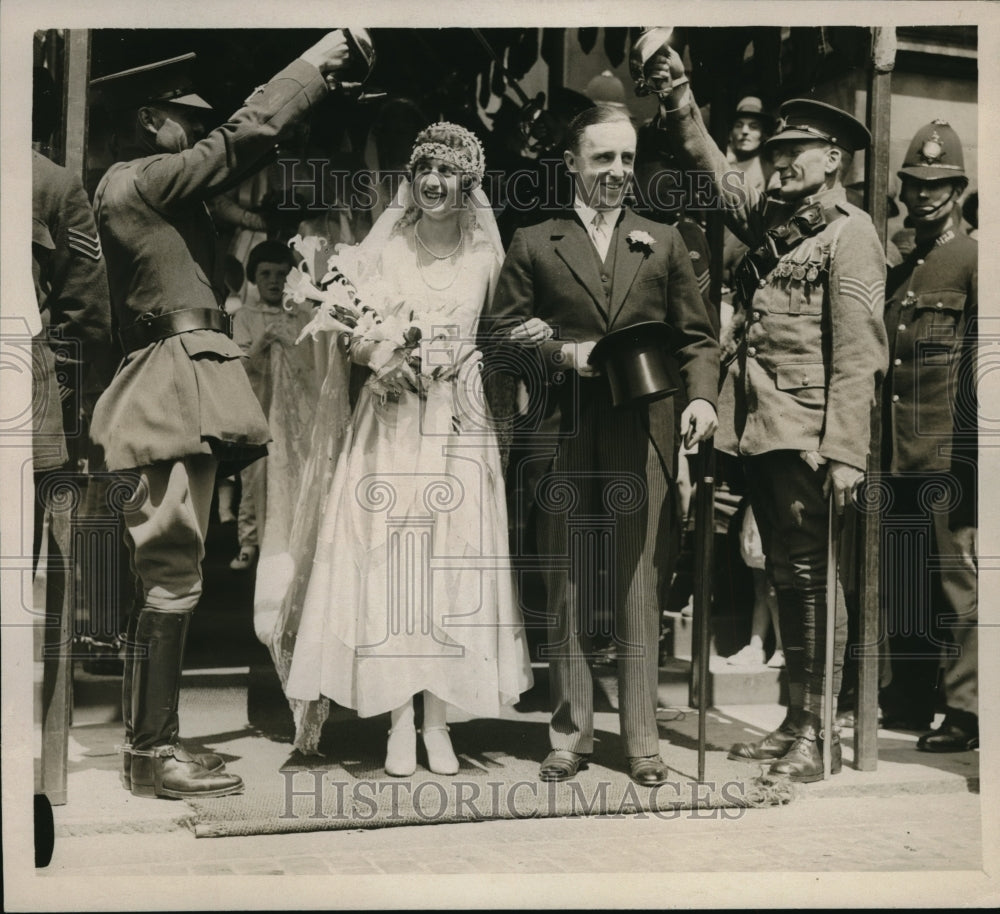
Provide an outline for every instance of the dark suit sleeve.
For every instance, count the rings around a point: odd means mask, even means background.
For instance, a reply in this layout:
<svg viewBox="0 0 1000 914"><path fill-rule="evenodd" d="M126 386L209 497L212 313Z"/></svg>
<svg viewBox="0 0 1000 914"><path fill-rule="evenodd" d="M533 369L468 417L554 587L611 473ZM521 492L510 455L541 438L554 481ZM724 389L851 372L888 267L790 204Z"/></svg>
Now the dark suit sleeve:
<svg viewBox="0 0 1000 914"><path fill-rule="evenodd" d="M536 310L534 268L525 230L518 230L514 236L500 273L495 294L481 324L485 336L499 358L503 358L503 351L515 346L523 351L515 358L508 360L511 364L520 364L527 368L528 362L537 360L539 370L547 377L554 371L566 369L561 356L562 341L555 339L537 343L517 343L508 341L508 334L518 324L534 316ZM534 360L529 353L534 353Z"/></svg>
<svg viewBox="0 0 1000 914"><path fill-rule="evenodd" d="M286 129L327 93L328 89L318 69L304 60L296 60L254 93L230 119L192 147L179 153L154 156L143 166L137 177L137 188L148 204L158 209L167 209L178 203L211 197L228 187L237 179L262 163Z"/></svg>
<svg viewBox="0 0 1000 914"><path fill-rule="evenodd" d="M688 400L703 399L716 405L719 385L720 353L716 335L696 279L687 250L679 233L671 227L672 236L669 254L667 292L667 322L672 326L676 343L676 356L687 390Z"/></svg>

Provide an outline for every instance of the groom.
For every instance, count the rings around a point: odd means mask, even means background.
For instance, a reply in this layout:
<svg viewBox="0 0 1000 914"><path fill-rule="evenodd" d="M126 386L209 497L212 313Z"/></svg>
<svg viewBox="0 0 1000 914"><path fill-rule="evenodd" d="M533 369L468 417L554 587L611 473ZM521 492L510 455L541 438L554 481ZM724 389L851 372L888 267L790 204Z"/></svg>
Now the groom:
<svg viewBox="0 0 1000 914"><path fill-rule="evenodd" d="M622 205L635 160L636 133L626 112L602 106L584 111L569 124L564 158L576 184L573 208L514 235L486 321L493 338L514 341L505 363L516 365L530 393L529 410L537 418L532 433L535 455L520 465L531 477L539 556L545 564L552 711L549 752L540 769L541 780L564 781L585 767L593 748L593 685L587 659L600 620L610 619L618 660L620 727L631 778L642 785L655 785L667 780L667 769L660 758L656 718L659 598L665 584L667 529L675 519L670 494L676 447L673 400L664 398L648 405L613 408L608 382L588 360L597 341L613 331L649 320L669 323L671 344L689 400L679 425L688 446L714 434L720 354L686 249L676 229L641 218ZM539 325L550 338L536 343Z"/></svg>

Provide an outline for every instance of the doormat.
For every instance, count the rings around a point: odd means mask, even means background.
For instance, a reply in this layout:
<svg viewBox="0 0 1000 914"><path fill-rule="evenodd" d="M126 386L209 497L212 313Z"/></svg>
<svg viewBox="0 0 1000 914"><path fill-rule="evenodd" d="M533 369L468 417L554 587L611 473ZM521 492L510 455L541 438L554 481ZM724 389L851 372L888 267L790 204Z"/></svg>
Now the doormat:
<svg viewBox="0 0 1000 914"><path fill-rule="evenodd" d="M687 734L663 732L668 744L673 737L680 744L663 746L663 759L671 770L668 782L654 787L641 787L629 779L617 734L598 731L590 766L568 782L540 782L537 768L549 749L547 724L516 720L478 720L451 725L452 742L462 765L455 777L428 772L418 736L418 770L409 778L388 777L383 769L388 717L330 721L320 745L323 756L307 756L279 744L270 744L285 760L264 752L256 760L246 755L231 767L245 779L243 794L187 801L194 811L193 829L198 837L217 837L564 816L652 816L677 819L686 810L715 810L723 818L728 810L788 804L794 797L794 786L787 781L768 779L756 769L726 761L722 753L714 752L705 782L699 784L690 770L694 758Z"/></svg>

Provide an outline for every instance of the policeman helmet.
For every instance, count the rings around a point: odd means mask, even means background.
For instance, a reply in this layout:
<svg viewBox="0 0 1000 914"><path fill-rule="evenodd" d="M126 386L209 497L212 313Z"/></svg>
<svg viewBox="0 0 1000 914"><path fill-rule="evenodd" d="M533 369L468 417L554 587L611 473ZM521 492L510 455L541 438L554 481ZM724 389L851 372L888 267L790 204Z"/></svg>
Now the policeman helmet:
<svg viewBox="0 0 1000 914"><path fill-rule="evenodd" d="M903 166L898 172L899 178L911 178L923 181L953 180L960 182L963 187L969 182L964 169L964 159L961 141L952 127L944 120L936 119L918 130L910 144L903 162Z"/></svg>

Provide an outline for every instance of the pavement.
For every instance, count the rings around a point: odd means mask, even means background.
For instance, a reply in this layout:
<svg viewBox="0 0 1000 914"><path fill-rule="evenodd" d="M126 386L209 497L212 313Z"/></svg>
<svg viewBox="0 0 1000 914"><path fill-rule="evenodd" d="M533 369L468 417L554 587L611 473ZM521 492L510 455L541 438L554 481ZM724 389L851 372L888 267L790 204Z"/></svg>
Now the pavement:
<svg viewBox="0 0 1000 914"><path fill-rule="evenodd" d="M875 771L854 770L850 734L845 732L844 771L826 782L801 786L788 806L469 822L218 838L196 838L194 810L185 802L134 798L120 787L118 680L76 672L67 805L54 808L55 845L49 866L33 870L4 859L5 910L327 909L468 907L706 907L999 906L997 818L987 814L995 795L980 795L980 752L933 756L915 751L917 734L879 731L879 761ZM219 750L237 773L251 764L280 767L290 749L260 725L275 705L259 675L266 654L255 640L244 608L252 601L225 568L233 546L218 539L211 543L207 583L211 604L195 612L182 692L182 733L193 747ZM692 740L676 738L668 722L697 714L687 707L687 672L670 663L661 672L660 701L667 724L660 752L676 774L691 781L697 768ZM710 733L753 739L776 726L784 711L775 701L733 702L747 686L741 683L709 714ZM613 676L606 669L600 676L595 729L618 733ZM538 688L508 716L537 726L547 721L545 691ZM727 771L721 738L707 756L706 775Z"/></svg>
<svg viewBox="0 0 1000 914"><path fill-rule="evenodd" d="M875 771L854 771L851 741L846 738L844 772L823 783L799 786L795 800L786 806L474 822L210 839L194 837L192 809L182 802L134 798L119 787L114 682L78 676L77 708L70 738L69 803L54 809L56 838L52 862L33 877L31 899L65 898L63 885L73 885L73 910L108 909L110 887L164 886L165 896L126 895L116 901L128 908L207 908L226 885L225 908L238 897L240 907L416 907L467 904L489 885L483 904L549 906L720 906L761 907L869 904L986 904L998 901L996 882L984 875L984 860L978 752L933 756L915 751L916 734L880 731L879 763ZM240 760L232 768L269 754L280 764L290 750L247 724L250 668L187 671L181 709L185 735ZM709 723L755 735L775 727L784 712L779 706L753 704L712 709ZM663 756L675 770L693 770L694 748L663 742ZM617 732L617 716L608 704L596 714L596 729ZM547 719L540 705L506 713L534 723ZM307 875L319 880L258 880L251 877ZM725 753L708 752L709 776ZM697 713L677 703L663 715ZM612 874L644 874L623 885ZM572 895L547 895L565 882ZM279 886L295 885L292 896ZM413 892L427 881L423 895Z"/></svg>

